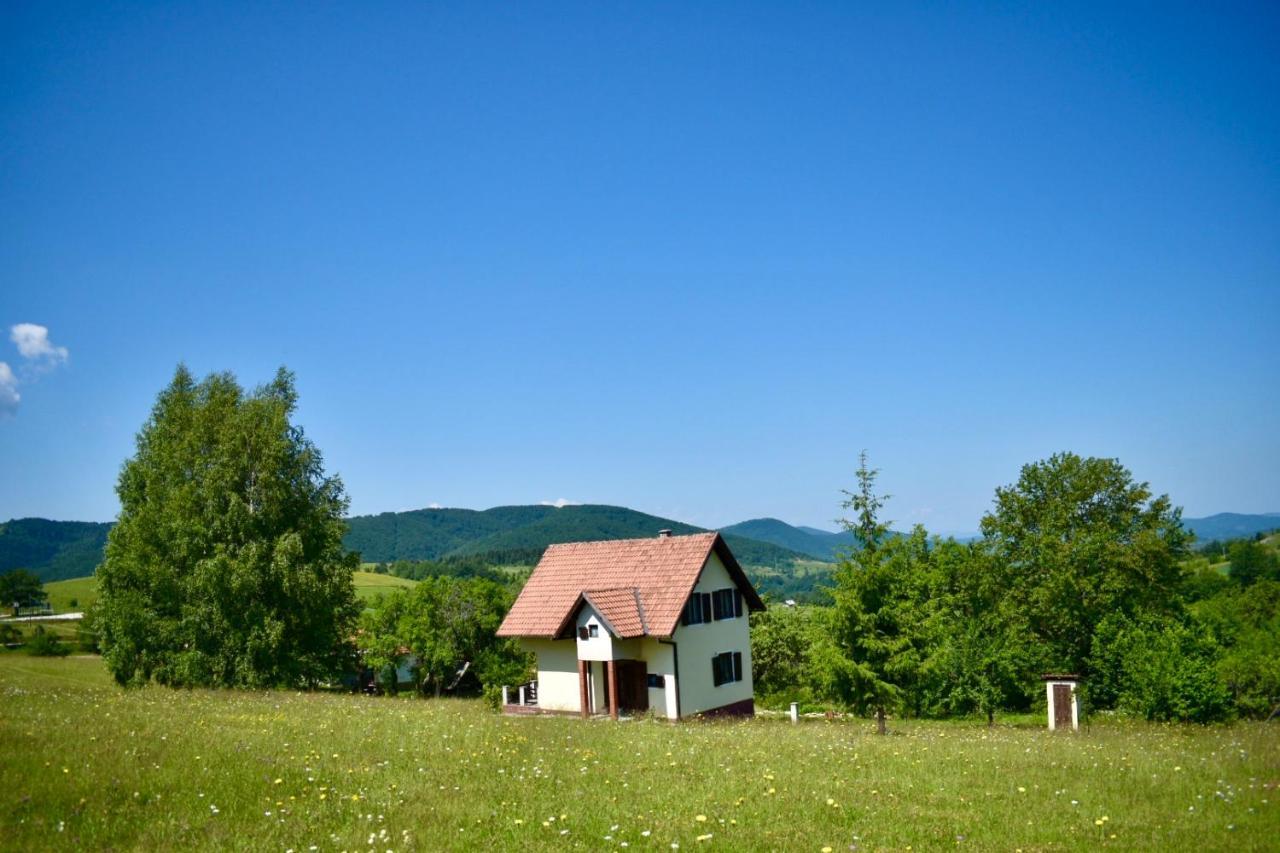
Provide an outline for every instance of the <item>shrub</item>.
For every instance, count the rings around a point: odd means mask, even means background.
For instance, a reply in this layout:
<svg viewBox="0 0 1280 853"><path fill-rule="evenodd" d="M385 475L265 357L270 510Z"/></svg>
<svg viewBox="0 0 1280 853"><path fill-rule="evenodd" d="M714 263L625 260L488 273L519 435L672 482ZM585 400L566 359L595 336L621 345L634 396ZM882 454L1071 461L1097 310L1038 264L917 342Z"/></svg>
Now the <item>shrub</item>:
<svg viewBox="0 0 1280 853"><path fill-rule="evenodd" d="M34 656L65 656L71 651L69 647L63 643L56 634L48 631L42 626L37 626L26 646L27 653Z"/></svg>

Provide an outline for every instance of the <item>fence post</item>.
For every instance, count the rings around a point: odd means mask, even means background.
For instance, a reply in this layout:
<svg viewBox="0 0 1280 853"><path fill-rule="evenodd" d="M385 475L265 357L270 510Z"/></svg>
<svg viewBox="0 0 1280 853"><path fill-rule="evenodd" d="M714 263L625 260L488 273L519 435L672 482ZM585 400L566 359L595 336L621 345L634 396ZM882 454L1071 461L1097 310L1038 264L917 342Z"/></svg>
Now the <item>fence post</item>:
<svg viewBox="0 0 1280 853"><path fill-rule="evenodd" d="M790 716L791 722L795 723L798 722L798 703L793 701L790 705Z"/></svg>
<svg viewBox="0 0 1280 853"><path fill-rule="evenodd" d="M509 687L503 684L502 689L502 703L504 706L509 704Z"/></svg>

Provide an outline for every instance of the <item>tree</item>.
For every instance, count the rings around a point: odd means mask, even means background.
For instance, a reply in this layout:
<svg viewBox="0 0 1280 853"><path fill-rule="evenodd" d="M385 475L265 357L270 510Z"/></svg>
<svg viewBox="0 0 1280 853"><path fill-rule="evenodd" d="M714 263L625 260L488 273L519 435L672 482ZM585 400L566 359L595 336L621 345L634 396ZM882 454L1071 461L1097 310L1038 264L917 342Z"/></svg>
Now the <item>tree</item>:
<svg viewBox="0 0 1280 853"><path fill-rule="evenodd" d="M887 498L875 495L874 486L878 471L868 467L865 450L860 456L857 492L848 492L843 507L855 509L857 519L841 521L861 546L841 560L836 571L828 641L814 651L826 691L851 709L875 712L879 734L885 734L887 711L897 707L920 674L924 657L921 611L929 548L927 533L918 525L909 536L888 538L888 526L880 521L879 512Z"/></svg>
<svg viewBox="0 0 1280 853"><path fill-rule="evenodd" d="M41 579L31 571L19 568L0 574L0 606L13 607L16 615L17 608L43 602L46 598Z"/></svg>
<svg viewBox="0 0 1280 853"><path fill-rule="evenodd" d="M1032 659L1041 668L1087 673L1096 626L1108 615L1171 614L1179 612L1180 559L1185 555L1189 539L1181 524L1181 514L1164 495L1153 498L1147 483L1135 483L1129 471L1115 459L1083 458L1069 452L1023 467L1017 484L997 489L994 510L981 520L984 539L998 565L1009 596L1025 617L1030 636L1040 648Z"/></svg>
<svg viewBox="0 0 1280 853"><path fill-rule="evenodd" d="M1228 544L1226 554L1230 566L1229 575L1231 580L1243 586L1247 586L1261 580L1280 580L1280 560L1275 552L1259 541L1237 540Z"/></svg>
<svg viewBox="0 0 1280 853"><path fill-rule="evenodd" d="M97 616L104 658L117 682L136 685L152 679L171 686L311 686L340 672L349 659L352 624L359 611L351 578L358 559L341 546L347 502L340 478L324 474L321 453L291 419L298 404L293 375L281 367L272 382L247 395L229 373L212 374L199 383L180 365L137 437L137 452L123 467L116 487L122 508L97 574L100 592Z"/></svg>
<svg viewBox="0 0 1280 853"><path fill-rule="evenodd" d="M770 606L766 610L750 614L750 631L752 675L756 692L761 696L782 698L780 694L794 694L808 686L812 669L811 652L815 640L813 607ZM788 701L796 698L791 695Z"/></svg>
<svg viewBox="0 0 1280 853"><path fill-rule="evenodd" d="M1007 597L995 563L980 545L965 545L949 539L936 545L931 552L931 588L927 612L930 653L925 665L929 693L936 697L937 710L951 714L979 712L987 717L988 725L993 725L995 712L1019 693L1019 676L1025 664L1020 660L1025 648L1023 619Z"/></svg>
<svg viewBox="0 0 1280 853"><path fill-rule="evenodd" d="M482 685L487 687L524 673L528 662L510 640L496 638L496 631L512 602L510 591L488 578L463 578L435 576L425 578L410 590L399 590L382 598L364 618L358 641L367 665L381 675L410 658L414 660L413 671L416 691L438 695L452 682L460 666L468 662Z"/></svg>

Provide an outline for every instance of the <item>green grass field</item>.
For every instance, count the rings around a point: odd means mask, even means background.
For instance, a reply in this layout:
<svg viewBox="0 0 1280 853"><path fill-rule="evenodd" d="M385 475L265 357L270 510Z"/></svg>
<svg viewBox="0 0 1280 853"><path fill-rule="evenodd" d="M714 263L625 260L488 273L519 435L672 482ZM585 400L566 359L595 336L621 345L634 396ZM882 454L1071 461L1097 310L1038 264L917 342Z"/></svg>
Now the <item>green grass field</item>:
<svg viewBox="0 0 1280 853"><path fill-rule="evenodd" d="M97 585L95 576L48 582L43 586L49 597L50 604L55 612L79 611L88 607L97 598Z"/></svg>
<svg viewBox="0 0 1280 853"><path fill-rule="evenodd" d="M1273 850L1280 835L1280 727L1257 723L1208 728L1109 723L1077 735L966 723L898 723L890 737L876 737L868 721L670 723L500 717L476 701L397 699L345 695L149 689L127 692L113 687L97 658L40 659L0 653L0 825L5 849L171 849L188 847L275 850L638 849L831 850L931 849L1030 850L1080 849Z"/></svg>
<svg viewBox="0 0 1280 853"><path fill-rule="evenodd" d="M45 589L49 596L51 606L57 612L64 612L72 610L84 610L97 598L96 580L93 576L46 583ZM400 587L412 587L416 582L412 580L364 571L358 571L352 574L357 596L368 605L379 595ZM75 607L70 603L75 600Z"/></svg>

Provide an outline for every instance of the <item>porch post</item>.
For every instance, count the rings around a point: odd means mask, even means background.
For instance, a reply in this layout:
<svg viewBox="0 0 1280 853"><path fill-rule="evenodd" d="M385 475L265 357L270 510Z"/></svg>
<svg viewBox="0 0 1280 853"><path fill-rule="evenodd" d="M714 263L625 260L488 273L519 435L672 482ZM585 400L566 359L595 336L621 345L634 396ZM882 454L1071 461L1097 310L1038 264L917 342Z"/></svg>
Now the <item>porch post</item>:
<svg viewBox="0 0 1280 853"><path fill-rule="evenodd" d="M587 662L579 659L578 664L580 688L580 702L581 716L585 719L590 716L589 697L587 669Z"/></svg>
<svg viewBox="0 0 1280 853"><path fill-rule="evenodd" d="M618 691L616 665L616 661L610 659L607 663L608 690L610 714L611 719L618 720Z"/></svg>

